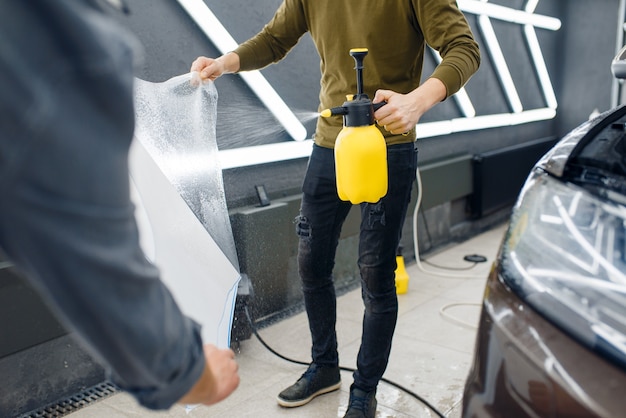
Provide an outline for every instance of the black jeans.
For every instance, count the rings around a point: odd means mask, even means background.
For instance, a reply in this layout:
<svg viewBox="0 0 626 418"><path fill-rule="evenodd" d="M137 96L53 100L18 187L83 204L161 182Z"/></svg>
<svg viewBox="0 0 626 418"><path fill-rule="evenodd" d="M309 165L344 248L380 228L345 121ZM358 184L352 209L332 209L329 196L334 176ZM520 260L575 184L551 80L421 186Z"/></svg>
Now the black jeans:
<svg viewBox="0 0 626 418"><path fill-rule="evenodd" d="M374 390L387 367L397 316L398 306L395 285L396 254L417 168L417 149L413 143L389 146L387 151L389 180L388 194L375 204L365 203L360 204L361 218L358 265L360 270L362 293L365 308L361 346L357 360L357 370L354 374L355 386L367 391ZM338 366L337 340L335 328L336 320L336 298L332 275L336 251L342 226L352 206L350 202L340 201L336 189L334 151L314 145L303 186L303 195L300 215L297 220L297 232L299 236L299 269L312 339L312 359L317 365Z"/></svg>

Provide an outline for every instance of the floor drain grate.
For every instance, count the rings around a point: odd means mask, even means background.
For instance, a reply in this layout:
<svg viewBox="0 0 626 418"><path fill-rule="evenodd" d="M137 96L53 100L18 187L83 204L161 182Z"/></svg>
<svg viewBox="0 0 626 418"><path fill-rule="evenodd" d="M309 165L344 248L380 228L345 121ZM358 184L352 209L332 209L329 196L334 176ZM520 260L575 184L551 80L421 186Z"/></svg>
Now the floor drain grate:
<svg viewBox="0 0 626 418"><path fill-rule="evenodd" d="M57 418L65 416L91 404L106 398L114 394L118 391L117 387L111 383L105 382L89 388L82 392L61 400L57 402L20 416L19 418Z"/></svg>

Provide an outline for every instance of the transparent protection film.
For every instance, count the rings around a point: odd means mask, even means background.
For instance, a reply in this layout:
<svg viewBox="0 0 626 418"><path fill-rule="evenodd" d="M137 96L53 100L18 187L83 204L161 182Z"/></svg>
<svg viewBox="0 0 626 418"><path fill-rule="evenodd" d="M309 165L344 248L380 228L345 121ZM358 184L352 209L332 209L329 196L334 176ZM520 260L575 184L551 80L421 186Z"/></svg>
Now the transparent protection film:
<svg viewBox="0 0 626 418"><path fill-rule="evenodd" d="M136 122L135 135L159 167L237 270L239 266L226 203L221 168L219 164L216 130L216 122L218 94L213 82L202 83L197 73L188 73L170 79L161 83L153 83L139 79L135 80L135 102Z"/></svg>

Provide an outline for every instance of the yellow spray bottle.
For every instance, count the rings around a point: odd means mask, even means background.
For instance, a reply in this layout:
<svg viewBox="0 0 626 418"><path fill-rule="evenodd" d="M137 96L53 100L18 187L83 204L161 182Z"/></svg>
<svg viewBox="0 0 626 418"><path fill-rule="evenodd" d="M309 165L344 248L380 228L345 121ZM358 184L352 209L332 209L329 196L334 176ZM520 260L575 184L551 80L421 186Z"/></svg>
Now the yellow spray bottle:
<svg viewBox="0 0 626 418"><path fill-rule="evenodd" d="M363 60L369 51L365 48L350 49L350 54L356 62L357 80L357 94L353 96L341 106L325 110L321 114L322 118L338 115L343 115L343 127L336 140L334 150L337 190L340 199L355 204L366 202L375 203L386 195L388 184L387 161L387 151L384 137L375 125L374 112L386 102L373 104L367 95L363 93L363 81L362 76Z"/></svg>

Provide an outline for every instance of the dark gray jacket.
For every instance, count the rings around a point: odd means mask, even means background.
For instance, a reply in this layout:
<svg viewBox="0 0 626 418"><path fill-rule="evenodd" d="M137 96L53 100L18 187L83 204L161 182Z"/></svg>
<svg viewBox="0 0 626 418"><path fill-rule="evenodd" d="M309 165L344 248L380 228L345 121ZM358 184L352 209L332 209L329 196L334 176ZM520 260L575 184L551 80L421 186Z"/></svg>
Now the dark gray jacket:
<svg viewBox="0 0 626 418"><path fill-rule="evenodd" d="M156 409L168 408L188 391L201 375L205 364L199 326L182 314L168 290L160 280L158 270L146 260L140 248L134 212L129 196L128 151L134 130L132 38L98 7L94 0L0 0L0 247L42 294L57 314L111 370L115 383L132 393L143 406Z"/></svg>

